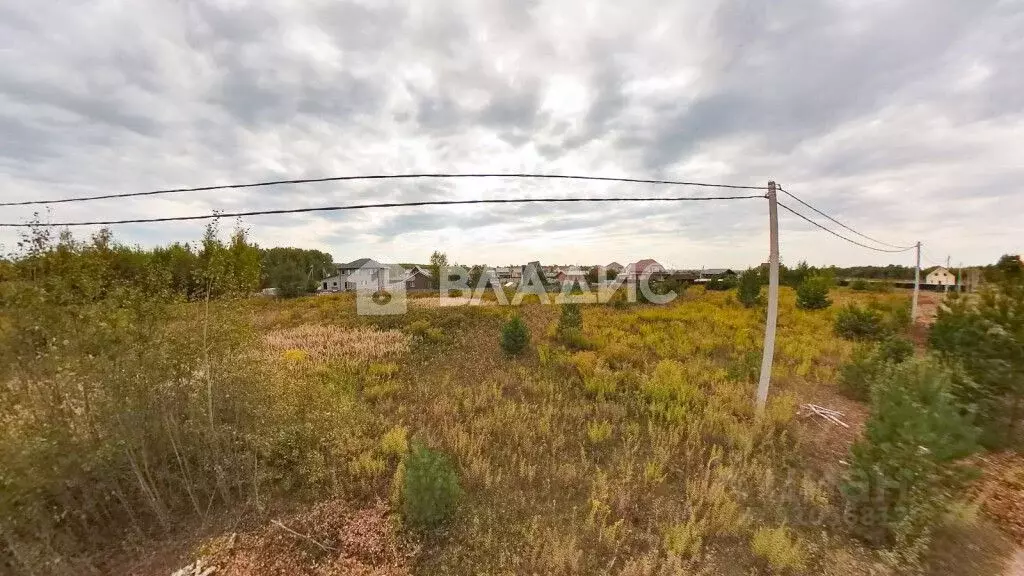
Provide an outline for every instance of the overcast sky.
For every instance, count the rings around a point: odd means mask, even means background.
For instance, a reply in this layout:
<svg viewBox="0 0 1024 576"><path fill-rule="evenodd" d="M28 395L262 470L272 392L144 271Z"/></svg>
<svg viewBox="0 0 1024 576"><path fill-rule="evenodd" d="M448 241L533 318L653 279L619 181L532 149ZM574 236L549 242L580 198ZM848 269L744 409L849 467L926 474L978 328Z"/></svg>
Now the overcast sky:
<svg viewBox="0 0 1024 576"><path fill-rule="evenodd" d="M898 245L921 239L930 258L981 264L1024 249L1024 2L971 0L865 1L534 1L358 2L278 0L74 1L0 0L0 200L13 201L274 179L405 172L535 172L660 178L763 185L770 179L870 236ZM602 263L654 258L671 267L745 267L767 259L767 204L762 200L672 204L564 204L423 208L248 218L245 222L260 245L289 245L327 250L340 262L368 256L382 261L424 261L437 248L459 263ZM142 217L414 199L592 195L712 195L715 190L587 183L486 180L332 183L53 205L49 221ZM784 212L780 213L782 261L818 264L912 263L912 253L882 254L847 244ZM115 226L118 239L147 246L199 238L203 222ZM35 207L0 208L0 222L24 221ZM0 227L0 244L10 251L18 231Z"/></svg>

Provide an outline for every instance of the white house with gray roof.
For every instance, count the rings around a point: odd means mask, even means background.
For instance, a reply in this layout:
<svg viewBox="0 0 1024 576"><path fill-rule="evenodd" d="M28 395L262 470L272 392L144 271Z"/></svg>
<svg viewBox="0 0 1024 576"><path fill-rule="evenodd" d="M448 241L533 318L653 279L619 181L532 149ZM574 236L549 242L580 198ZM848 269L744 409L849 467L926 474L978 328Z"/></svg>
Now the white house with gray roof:
<svg viewBox="0 0 1024 576"><path fill-rule="evenodd" d="M370 258L361 258L351 262L337 265L337 273L320 281L320 287L321 291L333 292L338 291L374 291L384 289L390 285L394 266L380 263ZM396 281L404 280L405 272L401 267L397 267L401 272L394 275Z"/></svg>

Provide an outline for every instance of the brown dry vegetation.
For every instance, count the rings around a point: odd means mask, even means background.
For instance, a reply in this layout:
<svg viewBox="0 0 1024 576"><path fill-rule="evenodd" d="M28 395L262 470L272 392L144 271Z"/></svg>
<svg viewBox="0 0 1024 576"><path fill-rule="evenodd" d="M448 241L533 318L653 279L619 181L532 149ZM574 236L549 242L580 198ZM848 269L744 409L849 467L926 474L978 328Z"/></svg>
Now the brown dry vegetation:
<svg viewBox="0 0 1024 576"><path fill-rule="evenodd" d="M510 359L498 348L499 327L511 310L504 307L412 307L406 316L358 317L351 296L310 297L291 301L251 300L237 303L236 312L255 333L239 356L254 384L234 383L229 393L261 402L252 422L231 438L242 456L221 509L244 509L248 527L232 539L230 530L178 555L176 568L200 558L223 574L669 574L882 573L894 570L847 534L836 486L846 452L864 418L865 408L836 394L836 369L853 347L832 334L833 310L851 299L903 300L904 294L868 295L839 290L832 310L797 310L792 291L783 288L770 406L764 419L756 419L752 406L763 337L763 310L742 308L730 294L693 290L670 306L583 306L585 350L568 349L554 338L558 307L530 304L518 308L534 338L524 356ZM454 459L465 495L453 524L442 533L409 545L396 513L394 481L401 457L394 443L381 440L397 428ZM162 533L140 530L126 540L129 557L168 534L187 532L213 516L203 502ZM851 430L794 415L802 401L826 405L847 413ZM79 563L101 574L116 565L106 553ZM272 512L284 503L298 511L284 517ZM189 510L188 494L182 493L180 509ZM195 317L188 314L190 332L196 335ZM167 574L165 563L148 573ZM962 533L977 534L972 523Z"/></svg>

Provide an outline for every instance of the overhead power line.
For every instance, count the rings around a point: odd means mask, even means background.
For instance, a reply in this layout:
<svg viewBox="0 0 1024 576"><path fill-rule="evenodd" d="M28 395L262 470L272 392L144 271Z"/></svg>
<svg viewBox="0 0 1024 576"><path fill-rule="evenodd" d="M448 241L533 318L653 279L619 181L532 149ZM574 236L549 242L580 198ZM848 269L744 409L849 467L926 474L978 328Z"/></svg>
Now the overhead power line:
<svg viewBox="0 0 1024 576"><path fill-rule="evenodd" d="M382 203L269 210L256 210L236 212L225 212L197 215L131 219L63 222L53 223L0 223L0 227L30 227L34 226L61 227L142 223L152 223L238 217L262 215L273 215L370 209L377 208L394 208L426 206L481 204L550 203L587 202L666 202L756 199L766 197L763 195L733 195L729 196L697 197L596 197L534 198L454 200L442 200Z"/></svg>
<svg viewBox="0 0 1024 576"><path fill-rule="evenodd" d="M926 252L922 249L922 254L923 258L931 264L935 266L939 266L945 268L945 265L938 262L933 258Z"/></svg>
<svg viewBox="0 0 1024 576"><path fill-rule="evenodd" d="M792 193L780 187L778 189L798 202L834 223L859 236L875 243L897 249L900 251L915 247L913 246L903 246L892 244L882 241L876 239L866 235L854 229L804 201Z"/></svg>
<svg viewBox="0 0 1024 576"><path fill-rule="evenodd" d="M844 236L833 230L824 226L787 206L781 202L777 202L778 206L821 229L846 241L861 247L880 252L895 253L908 251L916 248L916 246L911 246L906 248L892 249L887 249L870 246Z"/></svg>
<svg viewBox="0 0 1024 576"><path fill-rule="evenodd" d="M413 173L402 174L360 175L266 181L247 183L164 189L146 191L44 200L35 200L8 202L0 202L0 206L19 206L66 203L119 198L150 196L191 192L252 188L272 186L345 181L398 180L413 179L498 178L575 180L688 186L746 190L766 190L766 186L749 186L670 180L551 174L519 173Z"/></svg>

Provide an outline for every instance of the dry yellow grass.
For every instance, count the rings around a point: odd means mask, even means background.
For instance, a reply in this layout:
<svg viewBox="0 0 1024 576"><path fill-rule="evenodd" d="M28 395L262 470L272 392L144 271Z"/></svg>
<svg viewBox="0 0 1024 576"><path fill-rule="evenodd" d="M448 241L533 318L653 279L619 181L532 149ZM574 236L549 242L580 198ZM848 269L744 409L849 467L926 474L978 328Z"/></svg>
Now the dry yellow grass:
<svg viewBox="0 0 1024 576"><path fill-rule="evenodd" d="M270 349L283 355L288 359L300 359L293 351L302 351L309 360L316 362L362 363L402 355L409 351L410 337L399 330L380 330L368 327L344 328L338 326L314 324L285 329L274 330L264 336L264 341Z"/></svg>
<svg viewBox="0 0 1024 576"><path fill-rule="evenodd" d="M427 541L415 565L424 574L750 574L773 570L824 572L841 557L844 573L868 573L875 558L845 535L834 484L807 461L805 444L814 441L793 418L797 404L833 382L837 367L851 348L832 334L833 310L797 311L791 289L782 293L776 362L767 418L757 419L752 408L764 326L763 310L742 308L731 295L694 290L670 306L583 306L585 350L568 349L553 335L560 308L530 303L517 309L533 334L529 350L518 358L505 357L498 344L499 326L511 310L504 307L411 307L405 316L361 319L343 299L319 298L260 305L257 318L274 372L275 412L259 465L268 478L261 491L279 485L315 497L396 500L404 473L400 457L411 442L422 442L451 456L467 496L445 538ZM843 291L837 301L862 297Z"/></svg>

